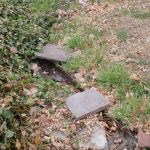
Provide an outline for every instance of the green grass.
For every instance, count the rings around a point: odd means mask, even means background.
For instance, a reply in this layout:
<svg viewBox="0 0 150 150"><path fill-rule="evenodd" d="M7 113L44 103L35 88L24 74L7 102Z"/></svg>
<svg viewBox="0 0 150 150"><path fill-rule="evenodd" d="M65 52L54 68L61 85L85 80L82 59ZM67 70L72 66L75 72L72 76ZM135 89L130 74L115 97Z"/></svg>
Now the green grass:
<svg viewBox="0 0 150 150"><path fill-rule="evenodd" d="M134 17L140 19L146 19L150 18L150 10L148 11L143 11L145 10L141 11L143 10L138 10L134 9L136 10L131 10L130 12L132 17Z"/></svg>
<svg viewBox="0 0 150 150"><path fill-rule="evenodd" d="M120 97L120 100L126 100L126 94L132 92L134 96L139 97L143 95L144 95L144 86L148 86L146 85L144 85L139 82L135 81L130 78L130 76L126 70L126 68L121 64L112 64L106 68L104 68L100 69L99 74L99 83L104 86L111 90L114 88L116 89L118 93L118 97Z"/></svg>
<svg viewBox="0 0 150 150"><path fill-rule="evenodd" d="M60 0L32 0L34 1L30 4L30 8L35 11L38 12L44 12L51 13L58 8L59 4L60 4Z"/></svg>
<svg viewBox="0 0 150 150"><path fill-rule="evenodd" d="M129 9L120 9L119 11L125 15L130 15L132 17L139 19L146 19L150 18L150 10L145 10L133 9L127 10Z"/></svg>
<svg viewBox="0 0 150 150"><path fill-rule="evenodd" d="M63 65L64 70L69 71L67 72L71 72L73 73L79 71L80 68L83 68L88 71L89 70L93 68L94 67L101 65L103 62L103 58L106 53L107 49L107 45L103 45L98 49L86 49L82 50L82 54L80 56L76 56L69 60L65 63Z"/></svg>
<svg viewBox="0 0 150 150"><path fill-rule="evenodd" d="M149 115L150 117L150 102L146 99L145 99L142 97L136 98L138 97L131 97L125 101L122 102L114 108L113 115L113 116L119 120L120 120L125 123L129 123L127 124L130 125L139 121L143 122L144 123L148 118Z"/></svg>
<svg viewBox="0 0 150 150"><path fill-rule="evenodd" d="M128 83L128 76L129 76L127 72L126 73L125 69L123 65L119 65L113 64L111 65L107 68L100 69L99 74L99 80L101 84L109 88L113 88L111 87L116 86L118 87L124 85L122 84L126 84L127 81Z"/></svg>
<svg viewBox="0 0 150 150"><path fill-rule="evenodd" d="M67 61L67 62L63 64L63 69L69 72L75 72L79 70L81 66L85 66L86 64L86 60L83 58L79 56L73 58L72 59Z"/></svg>
<svg viewBox="0 0 150 150"><path fill-rule="evenodd" d="M121 41L126 41L128 37L128 33L126 29L121 29L119 30L118 30L116 34L118 39Z"/></svg>
<svg viewBox="0 0 150 150"><path fill-rule="evenodd" d="M78 49L83 49L86 43L86 41L81 37L77 35L78 36L73 36L73 37L69 39L68 44L69 48L73 49L77 48Z"/></svg>
<svg viewBox="0 0 150 150"><path fill-rule="evenodd" d="M145 112L143 113L147 116L150 115L150 103L148 100L148 95L145 94L144 86L149 86L136 81L133 81L130 77L124 66L120 64L114 64L99 70L99 77L98 82L99 80L99 85L106 87L109 90L115 89L116 91L116 95L118 99L120 104L116 106L113 112L114 117L122 121L126 121L131 123L135 123L133 119L142 119L142 115L143 115L140 111L140 106L144 106L145 108Z"/></svg>

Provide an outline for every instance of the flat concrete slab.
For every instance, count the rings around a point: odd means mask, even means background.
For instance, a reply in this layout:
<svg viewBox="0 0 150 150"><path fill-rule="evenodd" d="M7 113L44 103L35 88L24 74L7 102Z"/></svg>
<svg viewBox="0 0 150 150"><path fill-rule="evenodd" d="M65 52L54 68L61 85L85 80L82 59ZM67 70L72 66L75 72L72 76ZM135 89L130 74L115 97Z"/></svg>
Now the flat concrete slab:
<svg viewBox="0 0 150 150"><path fill-rule="evenodd" d="M77 120L82 119L86 117L91 114L96 113L105 109L110 105L108 104L110 104L108 100L106 100L104 96L95 89L93 88L87 90L86 91L75 94L71 96L66 99L66 104L67 106L70 110L75 116Z"/></svg>
<svg viewBox="0 0 150 150"><path fill-rule="evenodd" d="M58 45L52 44L46 44L48 45L44 46L42 52L39 52L35 54L36 56L36 58L38 58L46 60L55 61L64 62L68 60L71 56L71 54L66 50Z"/></svg>

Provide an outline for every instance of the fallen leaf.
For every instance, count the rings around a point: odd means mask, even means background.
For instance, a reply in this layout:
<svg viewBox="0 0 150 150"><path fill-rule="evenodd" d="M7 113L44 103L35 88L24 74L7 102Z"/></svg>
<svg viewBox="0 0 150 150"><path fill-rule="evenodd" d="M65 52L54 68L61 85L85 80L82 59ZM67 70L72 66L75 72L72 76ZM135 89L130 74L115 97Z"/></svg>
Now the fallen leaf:
<svg viewBox="0 0 150 150"><path fill-rule="evenodd" d="M14 85L11 83L7 83L6 85L5 83L5 88L7 91L11 91L13 89Z"/></svg>
<svg viewBox="0 0 150 150"><path fill-rule="evenodd" d="M33 74L33 76L37 76L35 75L39 74L40 67L35 63L33 63L31 67L31 70Z"/></svg>
<svg viewBox="0 0 150 150"><path fill-rule="evenodd" d="M17 150L20 150L21 148L21 144L19 140L17 138L16 141L15 146Z"/></svg>
<svg viewBox="0 0 150 150"><path fill-rule="evenodd" d="M83 79L84 75L83 74L79 72L79 73L74 74L74 76L77 81L82 82L84 81L84 77Z"/></svg>
<svg viewBox="0 0 150 150"><path fill-rule="evenodd" d="M138 137L138 145L142 148L150 148L150 135L145 133L140 130L137 137Z"/></svg>
<svg viewBox="0 0 150 150"><path fill-rule="evenodd" d="M70 129L71 127L72 131L76 131L77 129L76 125L75 124L71 124Z"/></svg>
<svg viewBox="0 0 150 150"><path fill-rule="evenodd" d="M95 68L91 70L91 72L93 80L95 80L97 78L98 74L98 72L96 68Z"/></svg>
<svg viewBox="0 0 150 150"><path fill-rule="evenodd" d="M36 145L38 145L42 143L40 135L38 135L36 136L34 141Z"/></svg>
<svg viewBox="0 0 150 150"><path fill-rule="evenodd" d="M5 133L5 137L8 138L12 138L13 137L15 133L13 131L7 130Z"/></svg>
<svg viewBox="0 0 150 150"><path fill-rule="evenodd" d="M31 87L33 88L27 89L25 88L24 90L28 96L32 96L38 92L38 89L35 87Z"/></svg>
<svg viewBox="0 0 150 150"><path fill-rule="evenodd" d="M140 81L140 79L139 75L135 74L133 74L133 76L132 74L130 78L135 81Z"/></svg>
<svg viewBox="0 0 150 150"><path fill-rule="evenodd" d="M10 51L11 49L11 53L12 52L16 54L17 52L18 54L18 51L16 47L11 47Z"/></svg>
<svg viewBox="0 0 150 150"><path fill-rule="evenodd" d="M115 144L120 143L124 140L121 138L117 138L119 139L115 139L114 142Z"/></svg>

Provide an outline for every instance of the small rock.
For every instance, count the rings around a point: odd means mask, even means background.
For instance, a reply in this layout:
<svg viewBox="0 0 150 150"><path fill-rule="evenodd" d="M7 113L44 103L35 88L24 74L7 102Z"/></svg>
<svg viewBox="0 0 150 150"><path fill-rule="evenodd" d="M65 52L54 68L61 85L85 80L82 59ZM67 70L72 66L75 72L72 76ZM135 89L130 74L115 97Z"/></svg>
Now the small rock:
<svg viewBox="0 0 150 150"><path fill-rule="evenodd" d="M75 116L77 120L84 118L89 115L95 113L96 113L105 109L108 108L109 104L110 104L108 100L106 100L104 96L95 89L93 88L87 90L86 91L77 93L71 96L66 99L66 104L67 106L70 110Z"/></svg>
<svg viewBox="0 0 150 150"><path fill-rule="evenodd" d="M64 132L60 131L55 131L57 130L53 131L51 131L48 127L46 130L45 128L45 132L44 130L46 136L48 136L56 138L63 140L67 139L66 138L66 136Z"/></svg>
<svg viewBox="0 0 150 150"><path fill-rule="evenodd" d="M71 54L63 48L58 45L52 44L46 44L48 45L44 46L43 51L38 53L36 53L36 58L48 60L53 61L57 61L64 62L68 60L71 56Z"/></svg>
<svg viewBox="0 0 150 150"><path fill-rule="evenodd" d="M79 4L83 5L84 7L87 3L87 0L78 0Z"/></svg>
<svg viewBox="0 0 150 150"><path fill-rule="evenodd" d="M141 131L139 131L138 138L138 145L142 148L150 148L150 134L147 134Z"/></svg>
<svg viewBox="0 0 150 150"><path fill-rule="evenodd" d="M52 138L47 136L46 136L42 137L44 138L44 140L48 141Z"/></svg>
<svg viewBox="0 0 150 150"><path fill-rule="evenodd" d="M88 133L88 131L84 130L83 131L79 133L79 147L84 150L91 149L104 150L108 150L108 145L106 137L104 128L102 126L98 126L94 125L93 127L93 131L92 129L91 133Z"/></svg>

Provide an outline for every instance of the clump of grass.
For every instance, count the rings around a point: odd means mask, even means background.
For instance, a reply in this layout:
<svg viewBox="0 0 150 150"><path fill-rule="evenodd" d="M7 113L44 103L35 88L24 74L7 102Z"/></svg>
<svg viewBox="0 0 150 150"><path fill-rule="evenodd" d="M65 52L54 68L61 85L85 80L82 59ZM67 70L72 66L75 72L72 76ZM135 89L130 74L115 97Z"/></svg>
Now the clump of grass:
<svg viewBox="0 0 150 150"><path fill-rule="evenodd" d="M79 35L75 36L70 39L69 38L68 44L69 48L74 49L76 48L83 49L85 45L85 40L79 36L77 36Z"/></svg>
<svg viewBox="0 0 150 150"><path fill-rule="evenodd" d="M131 97L131 98L127 100L122 102L118 107L118 105L114 108L113 115L113 116L119 120L121 120L123 122L130 124L134 123L140 120L143 121L147 119L146 117L149 115L150 115L150 102L142 97L139 98L135 97Z"/></svg>
<svg viewBox="0 0 150 150"><path fill-rule="evenodd" d="M124 66L121 64L112 64L107 68L101 69L99 75L99 80L100 84L106 87L110 90L113 88L115 88L117 90L118 94L119 97L123 97L125 99L121 99L124 100L127 98L125 97L127 93L133 92L133 94L137 97L138 97L144 94L144 85L139 82L133 81L130 77Z"/></svg>
<svg viewBox="0 0 150 150"><path fill-rule="evenodd" d="M79 57L75 57L69 60L65 63L63 65L63 69L69 72L75 72L79 70L81 66L85 66L86 64L86 60L84 58L77 56Z"/></svg>
<svg viewBox="0 0 150 150"><path fill-rule="evenodd" d="M66 63L63 64L63 67L66 71L71 72L76 72L81 68L85 68L87 71L96 66L98 66L103 63L103 58L106 52L107 46L108 45L103 45L98 49L86 49L82 50L82 54L79 56L74 57L66 62Z"/></svg>
<svg viewBox="0 0 150 150"><path fill-rule="evenodd" d="M144 113L146 114L144 115L150 115L150 105L146 97L148 96L145 93L144 85L139 82L131 80L129 75L124 66L120 64L113 64L109 66L107 67L109 68L104 68L100 70L99 77L98 82L99 80L100 85L102 85L108 88L108 90L116 89L117 97L119 101L120 99L120 105L116 105L118 106L114 109L113 113L114 117L123 121L128 121L133 123L134 122L132 119L134 116L135 114L135 118L141 118L142 115L140 111L140 107L144 105L145 109ZM145 98L146 100L144 101L143 99Z"/></svg>
<svg viewBox="0 0 150 150"><path fill-rule="evenodd" d="M125 69L123 65L112 65L107 68L105 68L100 70L99 79L100 83L105 86L109 88L113 88L111 87L116 86L118 87L121 86L127 82L128 80L128 76L129 76L127 72L126 73Z"/></svg>
<svg viewBox="0 0 150 150"><path fill-rule="evenodd" d="M131 16L136 17L134 18L145 19L150 18L150 11L134 10L131 10L131 12L130 10Z"/></svg>
<svg viewBox="0 0 150 150"><path fill-rule="evenodd" d="M117 38L121 41L126 41L128 36L128 34L127 30L123 29L121 29L117 31Z"/></svg>

